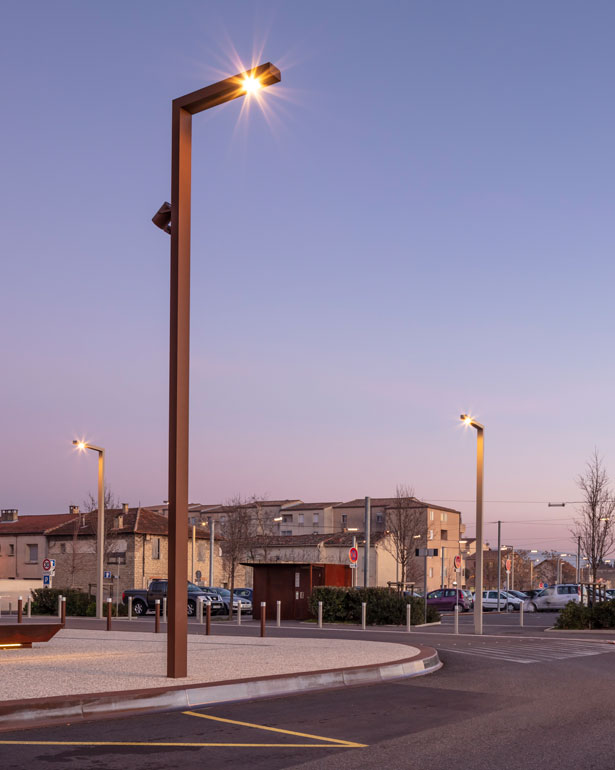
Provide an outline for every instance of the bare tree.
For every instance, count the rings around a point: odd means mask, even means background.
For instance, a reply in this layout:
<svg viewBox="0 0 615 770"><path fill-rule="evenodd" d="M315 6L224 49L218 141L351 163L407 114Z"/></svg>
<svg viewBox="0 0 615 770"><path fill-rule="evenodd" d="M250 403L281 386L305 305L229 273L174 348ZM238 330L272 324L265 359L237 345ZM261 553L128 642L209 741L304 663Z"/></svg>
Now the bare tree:
<svg viewBox="0 0 615 770"><path fill-rule="evenodd" d="M579 516L575 521L573 531L574 538L580 538L581 553L588 561L593 583L597 578L597 569L603 562L605 557L612 549L615 542L615 502L603 460L596 449L586 465L585 472L578 476L577 485L582 493L583 501L578 512Z"/></svg>
<svg viewBox="0 0 615 770"><path fill-rule="evenodd" d="M246 550L253 539L254 522L252 506L243 502L239 496L228 501L224 508L224 513L219 522L220 533L223 539L222 548L223 565L228 579L230 593L229 604L229 620L232 619L233 609L233 596L235 584L235 576L240 560L245 557Z"/></svg>
<svg viewBox="0 0 615 770"><path fill-rule="evenodd" d="M383 544L395 558L398 565L399 583L403 585L412 582L416 582L423 574L422 563L415 558L415 550L426 537L427 527L426 505L414 497L414 491L411 487L403 485L397 485L394 502L387 507L385 514L385 530L389 536Z"/></svg>

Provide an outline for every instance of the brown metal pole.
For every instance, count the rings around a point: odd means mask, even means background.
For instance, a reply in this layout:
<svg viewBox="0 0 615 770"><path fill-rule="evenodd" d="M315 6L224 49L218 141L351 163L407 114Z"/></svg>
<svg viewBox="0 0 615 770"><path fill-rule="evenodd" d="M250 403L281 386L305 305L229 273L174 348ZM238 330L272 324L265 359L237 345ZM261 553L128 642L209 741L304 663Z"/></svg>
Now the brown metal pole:
<svg viewBox="0 0 615 770"><path fill-rule="evenodd" d="M62 597L61 602L61 623L63 627L65 626L66 622L66 597Z"/></svg>
<svg viewBox="0 0 615 770"><path fill-rule="evenodd" d="M209 602L207 603L206 612L206 635L210 635L211 633L211 603Z"/></svg>
<svg viewBox="0 0 615 770"><path fill-rule="evenodd" d="M22 623L23 613L23 600L21 596L18 599L17 617L17 621L18 623Z"/></svg>
<svg viewBox="0 0 615 770"><path fill-rule="evenodd" d="M112 628L112 601L109 597L107 600L107 611L106 615L107 621L107 626L106 630L111 632Z"/></svg>
<svg viewBox="0 0 615 770"><path fill-rule="evenodd" d="M160 600L156 599L158 600L155 600L155 633L159 633L160 631Z"/></svg>
<svg viewBox="0 0 615 770"><path fill-rule="evenodd" d="M188 500L189 394L190 254L191 158L191 114L174 102L172 113L172 185L170 303L170 373L169 396L169 536L167 677L178 678L187 676L187 568Z"/></svg>
<svg viewBox="0 0 615 770"><path fill-rule="evenodd" d="M260 607L261 611L260 618L260 636L265 638L265 633L266 611L266 602L261 602Z"/></svg>

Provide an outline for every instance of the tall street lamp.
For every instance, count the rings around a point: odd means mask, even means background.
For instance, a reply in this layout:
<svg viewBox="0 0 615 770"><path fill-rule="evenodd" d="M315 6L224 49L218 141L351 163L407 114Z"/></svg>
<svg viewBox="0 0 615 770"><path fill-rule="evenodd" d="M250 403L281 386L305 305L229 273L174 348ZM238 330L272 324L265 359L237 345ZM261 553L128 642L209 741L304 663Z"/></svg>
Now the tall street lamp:
<svg viewBox="0 0 615 770"><path fill-rule="evenodd" d="M103 580L104 558L104 517L105 513L104 508L104 465L105 449L83 441L73 440L73 445L77 447L80 451L91 450L98 453L98 498L97 527L96 562L97 566L96 573L96 583L97 587L96 604L96 612L98 618L103 618Z"/></svg>
<svg viewBox="0 0 615 770"><path fill-rule="evenodd" d="M477 432L477 465L476 496L476 565L475 588L474 617L474 634L483 635L483 619L482 615L483 597L483 551L482 547L483 537L483 486L484 464L484 426L468 415L462 414L460 418L466 426L475 428Z"/></svg>
<svg viewBox="0 0 615 770"><path fill-rule="evenodd" d="M169 538L167 676L175 678L187 677L187 616L186 612L188 507L189 379L190 275L191 158L191 137L192 115L251 93L280 81L280 71L269 62L247 71L175 99L172 103L172 161L171 204L165 203L153 218L154 224L171 234L170 307L170 376L169 399L169 495L168 524Z"/></svg>

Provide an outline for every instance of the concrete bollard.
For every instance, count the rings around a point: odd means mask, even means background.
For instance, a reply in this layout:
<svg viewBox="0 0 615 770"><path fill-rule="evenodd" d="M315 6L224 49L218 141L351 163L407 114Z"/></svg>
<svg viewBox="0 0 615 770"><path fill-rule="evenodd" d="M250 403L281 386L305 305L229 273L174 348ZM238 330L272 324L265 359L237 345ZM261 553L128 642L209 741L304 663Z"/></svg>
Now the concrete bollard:
<svg viewBox="0 0 615 770"><path fill-rule="evenodd" d="M366 602L362 602L361 613L361 618L362 630L366 630L366 606L367 608Z"/></svg>
<svg viewBox="0 0 615 770"><path fill-rule="evenodd" d="M30 620L31 617L32 603L32 597L30 596L27 601L27 616Z"/></svg>
<svg viewBox="0 0 615 770"><path fill-rule="evenodd" d="M107 626L106 630L111 632L112 628L112 600L109 596L106 601L107 601L107 610L106 614L107 622Z"/></svg>
<svg viewBox="0 0 615 770"><path fill-rule="evenodd" d="M323 626L323 602L319 600L318 605L318 626L321 630Z"/></svg>
<svg viewBox="0 0 615 770"><path fill-rule="evenodd" d="M160 633L160 600L156 598L155 603L155 633Z"/></svg>
<svg viewBox="0 0 615 770"><path fill-rule="evenodd" d="M260 636L265 637L266 610L266 602L261 602L260 605L261 610L260 619Z"/></svg>
<svg viewBox="0 0 615 770"><path fill-rule="evenodd" d="M237 625L240 626L241 624L241 618L242 612L241 605L241 601L238 597L237 614Z"/></svg>
<svg viewBox="0 0 615 770"><path fill-rule="evenodd" d="M523 601L521 601L519 609L519 614L520 626L523 627L524 625L524 605Z"/></svg>
<svg viewBox="0 0 615 770"><path fill-rule="evenodd" d="M164 597L162 601L162 616L163 622L167 623L167 597Z"/></svg>
<svg viewBox="0 0 615 770"><path fill-rule="evenodd" d="M459 634L459 617L460 607L457 603L455 606L454 615L454 632L455 634Z"/></svg>
<svg viewBox="0 0 615 770"><path fill-rule="evenodd" d="M281 625L281 601L277 599L276 606L276 626L279 628Z"/></svg>
<svg viewBox="0 0 615 770"><path fill-rule="evenodd" d="M204 615L204 597L198 597L197 602L197 616L199 624L203 625Z"/></svg>
<svg viewBox="0 0 615 770"><path fill-rule="evenodd" d="M129 595L128 600L128 619L131 620L133 619L132 608L133 601L133 597Z"/></svg>
<svg viewBox="0 0 615 770"><path fill-rule="evenodd" d="M406 630L409 634L411 631L411 604L409 601L406 605Z"/></svg>
<svg viewBox="0 0 615 770"><path fill-rule="evenodd" d="M210 635L211 633L211 602L207 601L206 614L206 635Z"/></svg>
<svg viewBox="0 0 615 770"><path fill-rule="evenodd" d="M66 597L62 596L61 599L61 606L60 617L62 626L65 626L66 622Z"/></svg>

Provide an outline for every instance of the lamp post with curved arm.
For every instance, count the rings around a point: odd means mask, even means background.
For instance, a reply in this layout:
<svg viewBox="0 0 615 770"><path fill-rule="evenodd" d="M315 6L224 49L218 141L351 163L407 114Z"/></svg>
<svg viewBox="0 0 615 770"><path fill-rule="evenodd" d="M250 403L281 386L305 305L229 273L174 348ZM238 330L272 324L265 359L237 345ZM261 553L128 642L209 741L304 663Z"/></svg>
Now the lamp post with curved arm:
<svg viewBox="0 0 615 770"><path fill-rule="evenodd" d="M474 633L481 635L483 631L483 619L482 615L483 597L483 551L482 547L483 535L483 482L484 460L484 426L468 415L462 414L460 418L466 426L473 427L477 432L477 465L476 494L476 562L475 585L474 618Z"/></svg>

